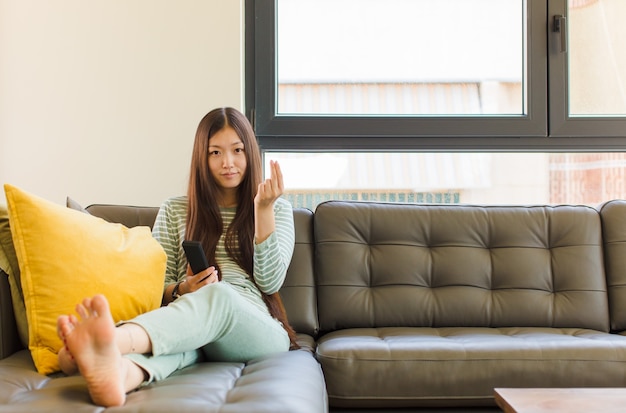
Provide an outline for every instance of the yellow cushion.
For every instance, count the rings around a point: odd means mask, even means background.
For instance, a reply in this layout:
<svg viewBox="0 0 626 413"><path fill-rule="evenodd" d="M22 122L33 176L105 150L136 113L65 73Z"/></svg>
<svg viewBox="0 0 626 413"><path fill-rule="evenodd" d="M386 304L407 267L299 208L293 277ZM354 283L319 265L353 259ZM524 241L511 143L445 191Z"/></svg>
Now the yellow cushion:
<svg viewBox="0 0 626 413"><path fill-rule="evenodd" d="M109 299L115 321L130 319L139 314L159 307L161 303L166 261L166 255L159 243L153 239L149 227L137 227L129 229L120 224L108 223L102 219L55 204L7 184L4 188L7 200L12 237L18 259L29 330L29 348L37 370L44 375L58 370L57 352L63 345L56 332L56 320L59 315L74 313L75 305L85 297L100 293Z"/></svg>

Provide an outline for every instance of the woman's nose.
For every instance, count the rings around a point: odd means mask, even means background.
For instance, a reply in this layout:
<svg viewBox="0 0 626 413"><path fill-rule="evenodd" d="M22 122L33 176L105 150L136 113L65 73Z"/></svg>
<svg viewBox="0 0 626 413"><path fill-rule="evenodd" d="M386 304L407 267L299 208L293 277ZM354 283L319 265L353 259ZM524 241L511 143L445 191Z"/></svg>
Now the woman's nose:
<svg viewBox="0 0 626 413"><path fill-rule="evenodd" d="M225 154L223 157L223 167L230 167L232 164L232 156L229 154Z"/></svg>

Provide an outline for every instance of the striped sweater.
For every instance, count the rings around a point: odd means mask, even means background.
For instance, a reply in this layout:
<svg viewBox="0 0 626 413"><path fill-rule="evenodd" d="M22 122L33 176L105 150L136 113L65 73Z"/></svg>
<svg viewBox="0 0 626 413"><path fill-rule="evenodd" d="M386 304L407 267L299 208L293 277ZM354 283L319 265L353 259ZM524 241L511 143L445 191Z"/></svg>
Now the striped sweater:
<svg viewBox="0 0 626 413"><path fill-rule="evenodd" d="M255 279L260 289L268 295L278 291L283 284L293 251L295 239L292 207L288 201L278 198L274 205L276 229L266 240L254 246L254 273ZM185 238L185 233L187 206L187 197L182 196L168 199L162 205L157 215L153 229L153 237L161 244L167 255L167 263L165 281L165 287L182 279L186 276L187 263L182 246L182 242ZM245 298L265 312L268 311L261 294L246 272L237 265L227 254L224 243L224 234L219 241L216 252L216 258L221 270L222 282L228 282ZM225 229L232 221L236 213L236 208L221 208Z"/></svg>

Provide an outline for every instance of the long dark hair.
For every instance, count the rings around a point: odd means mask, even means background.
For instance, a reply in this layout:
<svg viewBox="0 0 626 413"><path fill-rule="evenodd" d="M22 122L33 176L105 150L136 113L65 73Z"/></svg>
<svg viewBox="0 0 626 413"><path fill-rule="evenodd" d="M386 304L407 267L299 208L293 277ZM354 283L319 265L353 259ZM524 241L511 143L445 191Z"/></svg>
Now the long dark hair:
<svg viewBox="0 0 626 413"><path fill-rule="evenodd" d="M218 242L224 230L224 225L217 201L220 195L218 187L210 172L208 160L209 156L209 141L212 136L226 127L232 127L243 142L247 165L243 179L237 190L237 208L235 216L226 233L225 244L228 255L247 273L256 284L253 272L254 264L254 199L258 186L262 181L262 165L260 151L254 132L247 118L238 110L226 107L212 110L202 118L198 126L193 147L188 190L188 206L186 226L186 238L201 242L210 263L217 267L215 255ZM289 336L292 349L297 348L295 332L288 322L285 310L279 293L268 295L259 289L271 315L282 323ZM221 280L221 271L217 269Z"/></svg>

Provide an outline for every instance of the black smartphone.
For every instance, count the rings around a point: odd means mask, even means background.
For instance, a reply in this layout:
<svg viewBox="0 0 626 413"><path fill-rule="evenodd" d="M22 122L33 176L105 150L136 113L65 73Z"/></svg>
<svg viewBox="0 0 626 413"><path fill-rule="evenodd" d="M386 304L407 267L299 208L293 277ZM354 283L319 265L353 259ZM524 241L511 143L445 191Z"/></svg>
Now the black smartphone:
<svg viewBox="0 0 626 413"><path fill-rule="evenodd" d="M200 242L196 241L185 240L182 244L183 248L189 264L194 275L208 268L209 266L207 259L202 246ZM200 282L209 277L208 276L201 280Z"/></svg>

